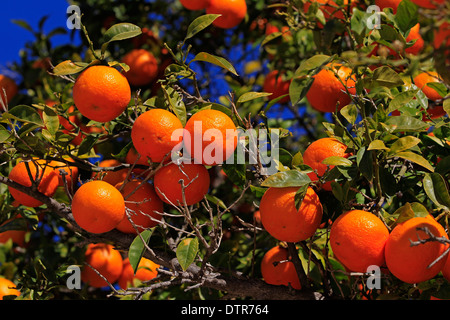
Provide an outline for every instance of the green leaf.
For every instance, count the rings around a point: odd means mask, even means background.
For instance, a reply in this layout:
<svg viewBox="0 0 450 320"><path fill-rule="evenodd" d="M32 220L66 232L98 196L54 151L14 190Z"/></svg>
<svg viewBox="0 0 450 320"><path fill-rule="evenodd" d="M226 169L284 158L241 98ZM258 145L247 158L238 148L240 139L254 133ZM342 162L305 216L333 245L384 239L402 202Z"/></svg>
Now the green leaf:
<svg viewBox="0 0 450 320"><path fill-rule="evenodd" d="M432 172L434 171L434 169L431 165L426 159L419 155L413 152L405 151L403 152L399 152L394 154L389 158L399 157L417 164Z"/></svg>
<svg viewBox="0 0 450 320"><path fill-rule="evenodd" d="M401 223L415 217L425 217L430 214L429 213L427 209L422 205L419 203L412 203L407 202L407 203L398 209L393 213L394 216L398 216L395 222L395 224Z"/></svg>
<svg viewBox="0 0 450 320"><path fill-rule="evenodd" d="M161 86L162 90L163 89L167 99L166 99L169 103L170 108L175 114L179 119L183 125L183 126L186 124L187 118L186 108L182 98L177 91L170 87L165 86Z"/></svg>
<svg viewBox="0 0 450 320"><path fill-rule="evenodd" d="M306 194L309 186L309 184L306 184L304 185L298 189L294 197L295 206L297 211L300 209L301 205Z"/></svg>
<svg viewBox="0 0 450 320"><path fill-rule="evenodd" d="M312 70L316 69L323 66L330 62L333 58L332 56L324 55L320 55L320 54L312 57L306 60L301 62L299 67L298 68L295 73L295 75L298 75L307 73Z"/></svg>
<svg viewBox="0 0 450 320"><path fill-rule="evenodd" d="M133 268L134 273L136 273L140 261L145 251L145 244L148 244L153 231L153 229L147 229L135 237L129 248L128 255L130 263Z"/></svg>
<svg viewBox="0 0 450 320"><path fill-rule="evenodd" d="M448 173L450 172L450 155L440 159L442 160L438 162L434 171L444 176Z"/></svg>
<svg viewBox="0 0 450 320"><path fill-rule="evenodd" d="M394 70L387 66L383 66L374 70L372 77L367 78L371 81L367 85L369 90L378 86L382 86L386 87L391 88L403 85L404 83L402 79Z"/></svg>
<svg viewBox="0 0 450 320"><path fill-rule="evenodd" d="M404 151L409 149L417 145L421 142L421 140L415 137L411 136L406 136L398 139L391 145L390 152L394 153Z"/></svg>
<svg viewBox="0 0 450 320"><path fill-rule="evenodd" d="M354 124L356 120L358 115L358 111L356 105L352 104L345 106L340 110L341 115L351 124Z"/></svg>
<svg viewBox="0 0 450 320"><path fill-rule="evenodd" d="M54 136L58 130L60 122L57 114L53 109L47 106L44 107L43 114L42 113L44 124L48 131Z"/></svg>
<svg viewBox="0 0 450 320"><path fill-rule="evenodd" d="M267 187L301 187L311 182L311 180L307 174L307 173L296 170L286 170L288 171L279 172L275 174L268 177L260 186Z"/></svg>
<svg viewBox="0 0 450 320"><path fill-rule="evenodd" d="M199 243L197 238L193 238L186 238L180 241L180 242L177 247L176 254L176 256L180 265L184 271L193 263L198 252L199 247Z"/></svg>
<svg viewBox="0 0 450 320"><path fill-rule="evenodd" d="M260 98L272 95L272 93L262 92L247 92L243 94L238 98L237 103L242 103L246 102Z"/></svg>
<svg viewBox="0 0 450 320"><path fill-rule="evenodd" d="M373 177L373 166L372 151L370 150L366 150L366 147L362 147L357 153L357 165L359 169L363 176L364 176L370 181L372 181Z"/></svg>
<svg viewBox="0 0 450 320"><path fill-rule="evenodd" d="M261 44L261 46L263 46L269 42L281 36L282 36L283 33L281 32L274 32L270 34L265 37Z"/></svg>
<svg viewBox="0 0 450 320"><path fill-rule="evenodd" d="M31 26L29 25L27 21L19 19L12 19L11 22L31 32L33 32L33 30Z"/></svg>
<svg viewBox="0 0 450 320"><path fill-rule="evenodd" d="M396 110L402 106L412 101L415 97L418 90L409 90L407 91L401 92L396 95L391 101L388 108L387 112L390 113Z"/></svg>
<svg viewBox="0 0 450 320"><path fill-rule="evenodd" d="M332 156L325 158L322 162L323 164L331 166L350 166L352 165L352 161L346 158L338 156Z"/></svg>
<svg viewBox="0 0 450 320"><path fill-rule="evenodd" d="M404 33L409 30L418 23L418 6L409 0L402 0L398 5L396 14L394 19L398 26L400 30Z"/></svg>
<svg viewBox="0 0 450 320"><path fill-rule="evenodd" d="M450 208L450 198L449 191L447 188L445 180L439 173L426 173L424 177L423 182L424 189L429 198L432 200L435 205L441 208L443 207L448 211Z"/></svg>
<svg viewBox="0 0 450 320"><path fill-rule="evenodd" d="M390 116L385 123L387 125L391 127L391 132L413 132L422 131L430 127L430 124L415 118L411 116L407 116L403 115L404 116Z"/></svg>
<svg viewBox="0 0 450 320"><path fill-rule="evenodd" d="M87 68L90 64L83 62L74 62L70 60L65 60L54 67L52 71L54 75L58 76L62 76L75 74L80 72Z"/></svg>
<svg viewBox="0 0 450 320"><path fill-rule="evenodd" d="M77 156L80 156L88 153L93 147L99 138L98 136L90 135L87 136L87 137L83 139L79 147L78 151Z"/></svg>
<svg viewBox="0 0 450 320"><path fill-rule="evenodd" d="M222 200L217 197L210 194L206 194L206 196L207 200L213 203L213 204L217 205L223 209L227 209L226 205L225 204Z"/></svg>
<svg viewBox="0 0 450 320"><path fill-rule="evenodd" d="M190 38L191 38L196 34L200 32L212 24L212 22L222 15L219 14L207 14L199 17L194 20L188 27L187 34L185 38L185 41Z"/></svg>
<svg viewBox="0 0 450 320"><path fill-rule="evenodd" d="M120 23L112 26L104 33L103 38L103 43L101 49L102 56L106 51L107 47L110 42L122 40L132 38L141 34L142 32L141 28L133 24L129 23Z"/></svg>
<svg viewBox="0 0 450 320"><path fill-rule="evenodd" d="M3 117L7 118L11 118L25 123L32 123L37 125L42 126L44 125L42 120L38 112L33 108L29 106L25 105L18 105L9 110L9 112L3 114Z"/></svg>
<svg viewBox="0 0 450 320"><path fill-rule="evenodd" d="M447 89L445 85L443 83L435 82L430 82L425 85L435 90L441 97L445 97L447 93Z"/></svg>
<svg viewBox="0 0 450 320"><path fill-rule="evenodd" d="M383 141L376 139L378 140L373 140L369 145L367 150L391 150L387 147L386 147Z"/></svg>
<svg viewBox="0 0 450 320"><path fill-rule="evenodd" d="M444 102L443 103L443 108L445 112L449 115L450 115L450 95L447 95L445 98Z"/></svg>
<svg viewBox="0 0 450 320"><path fill-rule="evenodd" d="M238 75L235 69L230 62L229 62L225 59L221 57L217 56L204 52L200 52L192 59L190 63L191 63L195 61L201 61L210 63L216 65L225 69L235 75L238 76Z"/></svg>
<svg viewBox="0 0 450 320"><path fill-rule="evenodd" d="M0 125L0 143L2 143L6 141L11 135L11 131L10 133L4 126Z"/></svg>
<svg viewBox="0 0 450 320"><path fill-rule="evenodd" d="M298 166L303 164L303 157L301 152L297 152L293 157L291 162L292 166Z"/></svg>

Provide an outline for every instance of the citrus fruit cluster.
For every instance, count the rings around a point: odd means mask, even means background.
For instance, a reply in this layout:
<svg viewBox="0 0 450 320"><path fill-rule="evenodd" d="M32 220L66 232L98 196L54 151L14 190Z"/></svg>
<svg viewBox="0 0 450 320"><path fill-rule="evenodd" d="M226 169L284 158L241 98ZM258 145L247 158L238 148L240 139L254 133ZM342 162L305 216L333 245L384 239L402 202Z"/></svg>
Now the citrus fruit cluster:
<svg viewBox="0 0 450 320"><path fill-rule="evenodd" d="M228 29L233 28L243 21L247 13L247 5L245 0L180 0L181 4L188 10L202 10L206 9L206 14L220 14L221 16L216 19L212 24L219 28Z"/></svg>
<svg viewBox="0 0 450 320"><path fill-rule="evenodd" d="M136 282L148 281L155 278L158 274L157 270L160 266L152 261L144 257L140 259L139 264L135 273L128 257L123 257L121 253L110 244L104 243L91 243L86 248L84 260L86 264L83 268L81 274L81 280L86 284L95 288L100 288L117 283L121 289L125 290L129 287L139 283Z"/></svg>

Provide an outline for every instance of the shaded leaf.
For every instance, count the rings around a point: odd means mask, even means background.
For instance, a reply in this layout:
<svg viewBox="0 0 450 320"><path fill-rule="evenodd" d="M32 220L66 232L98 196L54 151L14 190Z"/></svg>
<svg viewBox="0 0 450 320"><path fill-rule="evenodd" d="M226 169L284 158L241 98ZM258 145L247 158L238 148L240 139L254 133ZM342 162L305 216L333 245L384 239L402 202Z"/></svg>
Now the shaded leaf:
<svg viewBox="0 0 450 320"><path fill-rule="evenodd" d="M145 251L145 244L148 244L153 231L153 229L148 229L143 231L140 235L137 235L131 244L129 248L128 255L130 263L133 268L134 273L136 273L140 261Z"/></svg>
<svg viewBox="0 0 450 320"><path fill-rule="evenodd" d="M90 64L83 62L74 62L70 60L65 60L54 67L52 71L54 75L59 76L70 75L78 73L82 71L87 68Z"/></svg>
<svg viewBox="0 0 450 320"><path fill-rule="evenodd" d="M307 173L296 170L289 170L287 171L279 172L275 174L268 177L261 185L265 187L300 187L311 182L311 180L307 174Z"/></svg>
<svg viewBox="0 0 450 320"><path fill-rule="evenodd" d="M426 173L423 180L423 186L426 193L436 206L441 207L445 207L447 210L450 209L450 196L444 178L438 173Z"/></svg>
<svg viewBox="0 0 450 320"><path fill-rule="evenodd" d="M219 14L206 14L197 18L188 26L187 35L186 34L185 40L191 38L196 34L200 32L212 24L212 22L222 15Z"/></svg>
<svg viewBox="0 0 450 320"><path fill-rule="evenodd" d="M237 76L239 76L238 75L235 69L230 62L229 62L225 59L221 57L217 56L204 52L199 52L194 58L191 62L198 61L208 62L223 68Z"/></svg>
<svg viewBox="0 0 450 320"><path fill-rule="evenodd" d="M43 122L38 112L33 108L26 105L18 105L9 110L9 112L3 114L3 117L10 118L26 123L32 123L41 126L43 126Z"/></svg>
<svg viewBox="0 0 450 320"><path fill-rule="evenodd" d="M198 252L199 247L199 243L197 238L188 238L181 240L177 247L176 254L179 263L183 270L185 270L193 263Z"/></svg>

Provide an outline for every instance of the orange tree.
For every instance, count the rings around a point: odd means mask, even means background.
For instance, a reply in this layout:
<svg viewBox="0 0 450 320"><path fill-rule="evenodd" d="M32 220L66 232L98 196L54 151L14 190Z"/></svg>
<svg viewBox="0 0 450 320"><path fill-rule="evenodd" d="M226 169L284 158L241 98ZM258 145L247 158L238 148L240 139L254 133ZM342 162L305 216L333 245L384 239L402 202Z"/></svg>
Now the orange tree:
<svg viewBox="0 0 450 320"><path fill-rule="evenodd" d="M82 44L52 47L50 39L62 29L43 34L44 18L35 32L25 21L15 21L36 35L12 70L21 76L18 93L3 82L0 127L1 153L0 200L0 275L14 283L20 292L18 299L86 298L91 299L215 299L224 298L283 299L409 299L450 298L446 267L449 236L434 224L448 228L450 159L448 29L448 3L426 4L404 0L377 13L367 10L374 1L268 1L260 0L230 1L222 17L216 14L220 7L190 10L177 1L130 1L125 4L104 0L71 3L80 7L80 28L70 32L83 38ZM247 135L222 140L235 151L226 162L196 163L191 177L190 165L171 157L171 149L184 158L193 155L178 142L186 142L184 135L172 136L196 114L206 110L217 119L202 118L215 133L236 128ZM111 266L106 258L96 269L86 254L90 243L112 246L128 264L126 289L100 271L123 268L119 262ZM341 154L320 150L326 170L317 171L302 160L306 149L313 142L328 136L346 147ZM395 270L408 268L391 253L383 254L386 242L425 269L411 284L388 266L395 264ZM112 186L121 192L77 194L91 179L101 180L110 172L120 172L122 182ZM68 287L68 266L77 266L103 280L105 287L97 288L84 281L79 289ZM275 69L289 84L288 90L274 99L263 88L265 76ZM157 109L153 114L171 114L171 123L150 119L133 141L132 129L139 116ZM380 271L379 286L368 286L372 273L359 267L353 270L354 260L375 261ZM137 276L143 257L157 266L157 274L144 281ZM406 50L418 41L409 37L410 30L419 23L423 47L415 51ZM401 227L412 218L421 218L420 230L401 232ZM149 155L139 156L138 149L161 153L170 141L174 144L155 162ZM284 228L293 228L290 233L303 232L306 222L309 236L284 240ZM422 72L440 75L420 86L413 80ZM127 83L126 72L145 72L140 83ZM208 138L200 141L201 152L221 140ZM411 251L404 243L417 247L433 244L440 249ZM269 260L263 258L273 247L284 253ZM43 185L50 175L56 186L49 193ZM252 140L271 136L252 152ZM19 164L23 168L20 181L10 174ZM358 256L343 259L340 252L347 253L358 247ZM261 263L277 280L264 279ZM138 209L155 199L149 214ZM233 28L213 22L228 17ZM24 195L36 199L32 205L20 202ZM114 223L109 219L111 203L118 219ZM297 219L292 217L308 206L308 213ZM131 61L138 48L148 52ZM315 107L317 99L326 105L326 111ZM123 219L128 219L127 228L116 228ZM271 200L259 207L265 193ZM317 198L314 202L302 201L312 194ZM145 195L139 185L155 191ZM360 221L377 221L377 228ZM111 160L111 166L101 165L102 160ZM371 217L354 217L363 211ZM301 221L295 226L281 221ZM159 172L162 181L152 184ZM149 228L138 217L146 216ZM363 256L376 252L377 259ZM94 221L83 226L76 221ZM73 215L73 198L78 209ZM90 228L95 221L99 228Z"/></svg>

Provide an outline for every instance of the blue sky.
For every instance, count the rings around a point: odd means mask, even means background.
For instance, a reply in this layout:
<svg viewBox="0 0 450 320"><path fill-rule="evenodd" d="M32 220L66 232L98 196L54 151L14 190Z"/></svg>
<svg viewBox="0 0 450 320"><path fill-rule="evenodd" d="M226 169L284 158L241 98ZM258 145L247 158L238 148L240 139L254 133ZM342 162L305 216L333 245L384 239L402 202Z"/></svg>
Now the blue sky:
<svg viewBox="0 0 450 320"><path fill-rule="evenodd" d="M11 20L25 20L30 24L33 29L37 29L38 23L43 16L48 15L49 17L43 28L47 32L57 27L65 27L67 17L66 10L69 3L65 0L13 0L11 1L2 1L0 11L0 66L5 66L10 62L19 60L19 52L26 42L33 39L33 35L28 31L19 26L15 25ZM54 37L55 44L59 42L63 43L69 41L69 35L58 35Z"/></svg>

